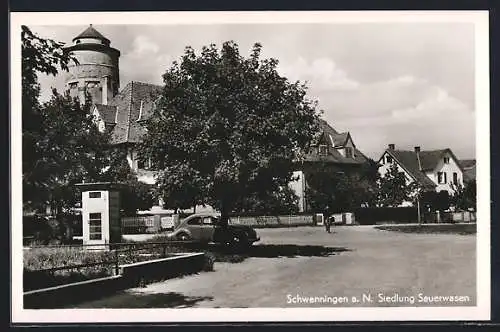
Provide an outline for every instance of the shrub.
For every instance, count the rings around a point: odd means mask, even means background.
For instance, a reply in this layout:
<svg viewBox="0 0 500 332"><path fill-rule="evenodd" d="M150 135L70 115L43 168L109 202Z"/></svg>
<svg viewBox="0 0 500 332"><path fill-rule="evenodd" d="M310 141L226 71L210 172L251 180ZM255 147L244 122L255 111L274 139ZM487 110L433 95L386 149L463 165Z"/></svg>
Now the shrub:
<svg viewBox="0 0 500 332"><path fill-rule="evenodd" d="M204 260L204 264L202 270L207 272L214 271L214 269L215 257L210 253L205 253Z"/></svg>

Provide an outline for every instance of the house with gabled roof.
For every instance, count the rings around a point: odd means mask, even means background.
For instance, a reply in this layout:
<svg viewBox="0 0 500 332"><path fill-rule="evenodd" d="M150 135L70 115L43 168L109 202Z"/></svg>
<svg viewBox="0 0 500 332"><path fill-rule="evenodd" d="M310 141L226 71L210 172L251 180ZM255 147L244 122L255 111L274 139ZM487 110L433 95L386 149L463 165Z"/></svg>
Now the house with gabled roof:
<svg viewBox="0 0 500 332"><path fill-rule="evenodd" d="M394 144L389 144L387 148L378 161L379 167L379 174L383 177L394 163L397 165L399 171L405 174L408 183L416 182L425 191L434 191L439 192L444 190L451 194L454 192L454 186L463 185L464 181L464 172L459 161L450 148L429 151L421 150L418 145L412 150L402 150L396 149Z"/></svg>
<svg viewBox="0 0 500 332"><path fill-rule="evenodd" d="M290 186L295 192L299 198L299 212L308 211L308 203L305 193L307 186L307 175L319 169L327 169L332 172L343 173L355 172L361 168L361 166L367 164L369 159L357 148L349 132L339 132L324 120L320 120L318 138L309 151L296 166L298 170L294 172L295 181L291 182Z"/></svg>
<svg viewBox="0 0 500 332"><path fill-rule="evenodd" d="M151 184L155 184L154 172L151 168L151 163L146 160L142 160L136 148L137 144L141 142L146 130L143 125L143 121L150 117L153 111L154 103L162 86L133 81L129 83L105 105L96 103L92 105L93 112L101 131L108 130L111 132L111 144L122 147L127 150L127 159L130 166L137 173L139 181Z"/></svg>

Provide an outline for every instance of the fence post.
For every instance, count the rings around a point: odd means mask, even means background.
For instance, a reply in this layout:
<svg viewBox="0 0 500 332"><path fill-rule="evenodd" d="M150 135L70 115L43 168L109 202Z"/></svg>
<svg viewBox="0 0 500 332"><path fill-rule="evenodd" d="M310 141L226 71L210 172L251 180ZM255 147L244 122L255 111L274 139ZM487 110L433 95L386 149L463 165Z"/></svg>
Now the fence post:
<svg viewBox="0 0 500 332"><path fill-rule="evenodd" d="M115 275L119 275L119 259L118 250L116 247L114 250L115 256L114 254L115 258Z"/></svg>
<svg viewBox="0 0 500 332"><path fill-rule="evenodd" d="M166 256L166 243L164 243L162 244L163 248L163 258L167 257Z"/></svg>

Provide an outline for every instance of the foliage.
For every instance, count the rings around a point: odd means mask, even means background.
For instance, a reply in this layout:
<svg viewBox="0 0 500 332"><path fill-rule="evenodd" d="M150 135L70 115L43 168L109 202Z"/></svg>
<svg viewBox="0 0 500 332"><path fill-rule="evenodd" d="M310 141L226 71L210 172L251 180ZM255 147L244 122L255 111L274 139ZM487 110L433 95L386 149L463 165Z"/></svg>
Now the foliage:
<svg viewBox="0 0 500 332"><path fill-rule="evenodd" d="M243 198L239 201L235 203L234 212L243 215L282 215L293 214L299 212L298 205L298 197L290 187L286 186L281 188L276 192L268 192L254 193Z"/></svg>
<svg viewBox="0 0 500 332"><path fill-rule="evenodd" d="M472 180L465 183L465 185L452 185L453 193L451 199L451 203L456 209L461 210L466 210L471 209L476 210L476 180Z"/></svg>
<svg viewBox="0 0 500 332"><path fill-rule="evenodd" d="M443 190L439 192L429 191L422 193L420 202L421 206L425 207L426 210L430 212L439 211L444 211L450 208L451 198L448 191Z"/></svg>
<svg viewBox="0 0 500 332"><path fill-rule="evenodd" d="M136 172L133 171L129 165L126 156L127 150L121 147L116 147L110 150L110 154L109 165L100 177L104 181L109 181L124 184L124 188L121 192L121 208L125 215L135 215L138 210L148 210L155 204L156 198L155 189L152 185L145 183L139 181Z"/></svg>
<svg viewBox="0 0 500 332"><path fill-rule="evenodd" d="M345 212L361 206L373 206L375 202L376 183L378 176L378 166L371 158L366 164L357 169L348 171L340 171L334 168L327 167L307 173L307 182L306 195L309 206L312 210L334 212Z"/></svg>
<svg viewBox="0 0 500 332"><path fill-rule="evenodd" d="M146 121L147 131L141 150L146 158L150 158L159 171L158 186L167 206L173 208L185 208L200 204L208 204L221 211L225 219L242 198L278 191L286 186L292 177L294 158L307 148L318 127L318 116L315 103L306 98L306 86L299 82L291 83L276 71L278 61L274 59L260 60L261 44L255 44L249 58L240 55L237 43L225 41L220 52L214 44L203 48L199 55L193 48L187 47L180 63L176 62L163 76L164 86L152 116Z"/></svg>
<svg viewBox="0 0 500 332"><path fill-rule="evenodd" d="M384 207L396 207L407 201L413 201L419 191L418 185L415 182L407 183L406 177L404 173L399 171L397 164L393 163L385 174L378 180L377 193L377 205Z"/></svg>
<svg viewBox="0 0 500 332"><path fill-rule="evenodd" d="M99 174L105 159L103 153L107 140L106 135L100 133L96 127L90 114L88 101L83 105L66 94L59 94L54 89L51 101L41 104L38 99L40 95L40 87L38 83L38 73L56 75L59 69L66 70L72 56L61 49L62 44L48 39L42 39L31 32L28 27L22 26L22 85L23 149L23 199L32 209L41 210L46 204L50 204L56 214L68 207L72 207L78 199L74 186L75 183L94 180Z"/></svg>

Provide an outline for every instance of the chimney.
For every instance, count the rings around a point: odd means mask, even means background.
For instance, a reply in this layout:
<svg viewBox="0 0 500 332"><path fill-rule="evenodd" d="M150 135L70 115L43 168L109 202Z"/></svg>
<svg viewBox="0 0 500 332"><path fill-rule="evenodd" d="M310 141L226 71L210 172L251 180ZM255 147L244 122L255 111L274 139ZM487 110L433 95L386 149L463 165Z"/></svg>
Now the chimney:
<svg viewBox="0 0 500 332"><path fill-rule="evenodd" d="M422 171L422 166L420 156L420 146L415 146L414 148L415 154L416 152L417 161L419 168L420 171Z"/></svg>
<svg viewBox="0 0 500 332"><path fill-rule="evenodd" d="M395 148L395 144L388 144L388 149L390 150L394 150Z"/></svg>
<svg viewBox="0 0 500 332"><path fill-rule="evenodd" d="M107 105L108 103L108 89L109 81L108 83L109 76L105 76L103 77L102 92L102 103L103 105Z"/></svg>

